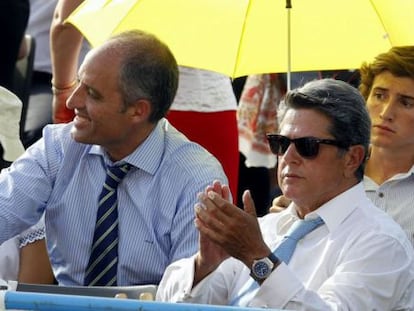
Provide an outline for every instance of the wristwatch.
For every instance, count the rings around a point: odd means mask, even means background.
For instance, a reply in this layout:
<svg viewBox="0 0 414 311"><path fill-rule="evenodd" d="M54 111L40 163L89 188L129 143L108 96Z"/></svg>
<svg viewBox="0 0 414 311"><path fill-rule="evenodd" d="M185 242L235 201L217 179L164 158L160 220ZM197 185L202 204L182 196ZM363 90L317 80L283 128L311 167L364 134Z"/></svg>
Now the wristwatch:
<svg viewBox="0 0 414 311"><path fill-rule="evenodd" d="M252 265L251 270L250 276L254 278L256 281L261 282L263 281L270 275L274 268L280 264L280 260L272 253L270 253L269 256L260 259L254 260Z"/></svg>

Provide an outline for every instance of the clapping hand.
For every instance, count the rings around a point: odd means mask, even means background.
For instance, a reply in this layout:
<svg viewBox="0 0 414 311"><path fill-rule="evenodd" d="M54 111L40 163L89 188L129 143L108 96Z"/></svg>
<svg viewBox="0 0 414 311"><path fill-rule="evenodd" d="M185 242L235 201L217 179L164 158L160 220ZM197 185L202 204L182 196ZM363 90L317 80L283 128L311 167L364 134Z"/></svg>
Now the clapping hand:
<svg viewBox="0 0 414 311"><path fill-rule="evenodd" d="M222 185L217 181L203 193L199 195L199 203L196 204L195 209L196 215L195 224L200 232L200 249L196 259L196 273L195 282L199 281L215 269L222 261L231 256L240 260L250 267L251 264L255 258L260 258L268 255L271 252L264 242L261 233L255 210L255 207L249 191L245 191L243 197L244 211L228 201L230 192L227 185Z"/></svg>

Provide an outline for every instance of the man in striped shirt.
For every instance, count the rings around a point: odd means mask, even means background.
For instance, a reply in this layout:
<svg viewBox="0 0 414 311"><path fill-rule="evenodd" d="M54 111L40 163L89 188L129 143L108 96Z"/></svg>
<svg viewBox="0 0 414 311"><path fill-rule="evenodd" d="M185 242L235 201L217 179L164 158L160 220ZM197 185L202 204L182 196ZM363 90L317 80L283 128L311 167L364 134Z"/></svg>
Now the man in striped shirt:
<svg viewBox="0 0 414 311"><path fill-rule="evenodd" d="M140 31L130 31L112 37L102 45L89 52L79 70L77 80L69 85L55 85L52 90L56 93L71 91L66 107L75 111L74 121L68 124L46 125L41 139L31 147L5 171L0 174L0 242L7 240L35 223L45 214L46 239L51 264L58 283L64 285L83 285L92 245L98 206L98 197L101 192L108 166L127 163L132 167L119 185L117 191L119 230L117 277L117 285L158 284L166 266L173 261L191 254L197 249L197 232L193 224L193 209L198 193L203 191L215 178L227 184L227 179L219 162L201 146L192 142L170 125L164 117L173 101L178 83L178 71L176 61L168 48L154 36Z"/></svg>

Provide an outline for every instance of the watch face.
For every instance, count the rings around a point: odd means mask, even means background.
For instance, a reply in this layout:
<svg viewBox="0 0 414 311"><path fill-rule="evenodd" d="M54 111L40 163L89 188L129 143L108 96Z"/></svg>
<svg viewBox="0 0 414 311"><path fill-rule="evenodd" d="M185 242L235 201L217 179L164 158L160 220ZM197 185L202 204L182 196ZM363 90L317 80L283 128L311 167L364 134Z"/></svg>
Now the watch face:
<svg viewBox="0 0 414 311"><path fill-rule="evenodd" d="M253 271L256 276L260 278L264 278L267 277L271 270L271 269L267 263L263 261L257 261L259 262L255 263Z"/></svg>

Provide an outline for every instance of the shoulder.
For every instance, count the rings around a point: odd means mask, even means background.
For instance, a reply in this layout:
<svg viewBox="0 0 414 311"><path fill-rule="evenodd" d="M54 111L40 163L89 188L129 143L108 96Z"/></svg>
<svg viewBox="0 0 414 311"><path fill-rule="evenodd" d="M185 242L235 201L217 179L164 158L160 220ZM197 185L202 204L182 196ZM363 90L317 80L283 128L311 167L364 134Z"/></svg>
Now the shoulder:
<svg viewBox="0 0 414 311"><path fill-rule="evenodd" d="M380 243L392 245L391 244L403 249L408 253L413 253L412 246L406 234L398 223L389 215L376 206L367 198L364 204L359 206L344 222L344 231L348 231L348 239L350 242L353 238L355 242L358 240L363 241L369 244L375 244Z"/></svg>
<svg viewBox="0 0 414 311"><path fill-rule="evenodd" d="M187 173L190 175L207 174L219 177L225 175L221 164L214 155L197 143L190 141L182 135L182 139L176 139L169 144L166 145L166 150L168 157L166 159L169 163L170 167L180 169L183 173Z"/></svg>
<svg viewBox="0 0 414 311"><path fill-rule="evenodd" d="M173 161L177 162L178 165L189 166L195 165L196 166L207 166L221 167L219 161L207 150L199 144L189 140L185 135L180 132L169 123L168 128L165 133L165 151L167 156Z"/></svg>

